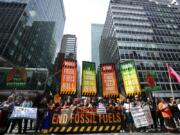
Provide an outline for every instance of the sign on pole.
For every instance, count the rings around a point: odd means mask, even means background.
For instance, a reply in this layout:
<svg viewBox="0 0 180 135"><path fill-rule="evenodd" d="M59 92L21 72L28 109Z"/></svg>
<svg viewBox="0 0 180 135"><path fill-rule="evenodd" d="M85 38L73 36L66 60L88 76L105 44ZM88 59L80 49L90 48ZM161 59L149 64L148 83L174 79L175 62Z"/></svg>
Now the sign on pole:
<svg viewBox="0 0 180 135"><path fill-rule="evenodd" d="M137 94L141 93L141 89L139 81L137 74L137 72L133 61L127 61L129 62L120 63L120 73L121 71L123 81L126 94L126 95L130 95Z"/></svg>
<svg viewBox="0 0 180 135"><path fill-rule="evenodd" d="M95 96L97 94L96 81L96 68L95 63L91 62L87 62L83 61L82 74L82 96Z"/></svg>
<svg viewBox="0 0 180 135"><path fill-rule="evenodd" d="M102 83L103 97L107 97L105 98L112 97L117 97L119 96L118 91L117 83L116 74L114 66L114 64L101 64L101 75Z"/></svg>
<svg viewBox="0 0 180 135"><path fill-rule="evenodd" d="M62 67L61 82L60 94L63 94L72 95L76 94L76 88L77 72L77 65L76 61L72 60L66 60L68 59L64 60Z"/></svg>

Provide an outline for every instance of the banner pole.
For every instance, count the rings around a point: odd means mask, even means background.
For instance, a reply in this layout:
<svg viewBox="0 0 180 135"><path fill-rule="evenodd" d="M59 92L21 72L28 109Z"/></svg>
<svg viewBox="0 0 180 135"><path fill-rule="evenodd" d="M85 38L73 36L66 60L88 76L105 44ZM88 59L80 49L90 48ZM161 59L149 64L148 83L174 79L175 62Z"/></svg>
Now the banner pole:
<svg viewBox="0 0 180 135"><path fill-rule="evenodd" d="M168 73L169 77L170 85L172 96L173 100L174 98L174 92L173 91L171 78L169 74Z"/></svg>

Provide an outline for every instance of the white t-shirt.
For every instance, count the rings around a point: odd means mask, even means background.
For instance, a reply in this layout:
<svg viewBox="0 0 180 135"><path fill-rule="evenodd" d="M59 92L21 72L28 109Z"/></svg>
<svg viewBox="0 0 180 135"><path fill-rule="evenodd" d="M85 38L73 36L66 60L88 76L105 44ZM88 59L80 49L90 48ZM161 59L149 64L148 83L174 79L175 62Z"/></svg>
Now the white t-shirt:
<svg viewBox="0 0 180 135"><path fill-rule="evenodd" d="M131 104L127 103L124 103L123 107L124 107L126 112L130 112L130 110Z"/></svg>
<svg viewBox="0 0 180 135"><path fill-rule="evenodd" d="M180 112L180 104L177 105L179 110Z"/></svg>

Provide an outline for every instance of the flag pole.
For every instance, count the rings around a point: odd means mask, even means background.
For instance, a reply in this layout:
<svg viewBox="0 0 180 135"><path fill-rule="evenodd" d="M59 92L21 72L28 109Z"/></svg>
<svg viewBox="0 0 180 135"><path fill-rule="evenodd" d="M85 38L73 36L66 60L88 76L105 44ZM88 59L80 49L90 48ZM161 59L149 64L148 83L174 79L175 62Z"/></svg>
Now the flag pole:
<svg viewBox="0 0 180 135"><path fill-rule="evenodd" d="M174 98L174 94L172 86L172 83L170 75L169 74L170 85L172 96L173 100Z"/></svg>
<svg viewBox="0 0 180 135"><path fill-rule="evenodd" d="M171 78L169 72L168 64L166 64L168 69L168 74L170 83L170 87L172 95L173 100L174 98L174 92L173 91Z"/></svg>

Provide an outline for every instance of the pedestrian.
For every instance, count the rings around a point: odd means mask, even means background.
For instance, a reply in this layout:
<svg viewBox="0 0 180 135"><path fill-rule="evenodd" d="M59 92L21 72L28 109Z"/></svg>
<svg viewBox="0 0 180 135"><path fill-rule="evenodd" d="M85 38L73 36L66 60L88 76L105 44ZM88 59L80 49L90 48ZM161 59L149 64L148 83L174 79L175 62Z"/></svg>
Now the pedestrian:
<svg viewBox="0 0 180 135"><path fill-rule="evenodd" d="M169 106L167 102L164 102L166 101L162 98L160 101L160 103L158 105L159 110L160 110L165 122L166 128L168 132L172 132L176 131L176 126L174 122L172 113Z"/></svg>

